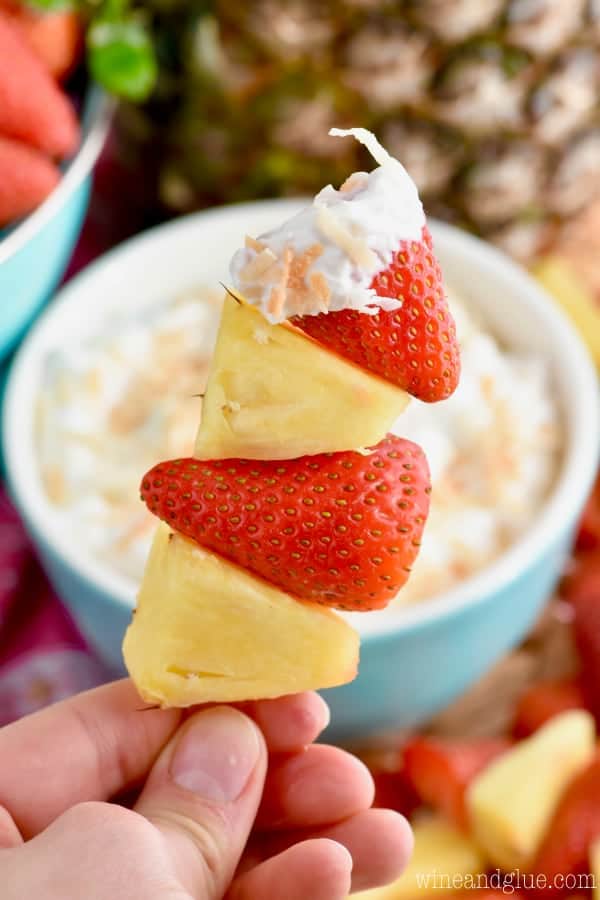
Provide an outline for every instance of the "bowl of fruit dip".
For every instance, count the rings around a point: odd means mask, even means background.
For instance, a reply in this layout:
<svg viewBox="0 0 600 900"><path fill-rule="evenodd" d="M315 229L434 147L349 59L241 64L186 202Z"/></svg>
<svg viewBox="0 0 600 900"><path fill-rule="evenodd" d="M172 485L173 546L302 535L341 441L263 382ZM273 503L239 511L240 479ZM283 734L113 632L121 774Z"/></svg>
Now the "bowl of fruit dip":
<svg viewBox="0 0 600 900"><path fill-rule="evenodd" d="M524 634L553 587L596 467L598 439L597 386L594 370L570 325L530 277L503 255L453 227L432 224L432 234L464 339L463 368L468 377L453 399L432 408L429 421L419 407L405 411L394 430L420 441L432 459L434 533L424 550L423 577L415 567L414 606L399 601L381 613L353 614L362 635L360 671L357 681L328 693L336 736L347 737L417 723L460 693ZM103 657L118 669L122 636L130 618L150 533L137 490L148 459L190 453L201 400L191 395L201 393L216 327L214 291L220 281L228 282L228 262L247 234L262 234L302 209L299 201L275 201L233 206L197 214L147 232L104 257L71 282L37 324L18 354L7 391L4 439L9 485L54 585ZM487 482L501 476L488 468L505 445L500 464L513 476L495 492ZM198 388L176 366L190 354L198 357L187 365ZM524 426L512 444L509 412ZM486 432L491 442L483 457L474 457ZM436 481L444 491L438 514L435 510ZM470 504L457 541L462 505ZM157 433L169 435L159 449Z"/></svg>

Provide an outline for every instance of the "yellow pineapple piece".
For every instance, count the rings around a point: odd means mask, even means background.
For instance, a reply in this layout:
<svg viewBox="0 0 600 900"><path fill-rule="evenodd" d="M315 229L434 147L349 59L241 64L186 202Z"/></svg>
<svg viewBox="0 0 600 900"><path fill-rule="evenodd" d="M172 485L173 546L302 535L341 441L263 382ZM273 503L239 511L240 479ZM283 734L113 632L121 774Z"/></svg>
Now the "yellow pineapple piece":
<svg viewBox="0 0 600 900"><path fill-rule="evenodd" d="M273 697L305 690L335 686L352 680L356 675L359 650L359 636L344 620L327 607L299 601L160 524L157 531L146 568L133 621L126 633L123 649L126 666L142 697L149 702L179 707L208 702L229 702Z"/></svg>
<svg viewBox="0 0 600 900"><path fill-rule="evenodd" d="M287 459L304 455L353 449L374 445L384 437L410 400L405 392L330 352L290 325L270 325L259 311L228 296L224 305L220 330L202 408L202 418L194 453L199 458Z"/></svg>
<svg viewBox="0 0 600 900"><path fill-rule="evenodd" d="M520 742L488 766L470 785L466 798L473 834L493 864L506 870L527 869L531 863L548 827L562 793L569 782L593 757L595 750L595 728L591 714L581 710L572 710L555 717L526 740Z"/></svg>
<svg viewBox="0 0 600 900"><path fill-rule="evenodd" d="M542 260L534 270L534 274L547 290L561 305L579 332L582 339L588 346L596 365L600 368L600 306L571 265L559 256L551 256Z"/></svg>
<svg viewBox="0 0 600 900"><path fill-rule="evenodd" d="M398 880L387 886L352 895L354 900L412 900L416 898L437 897L466 888L478 886L478 876L486 871L486 860L471 838L441 818L433 816L414 824L413 829L415 842L414 853L404 873Z"/></svg>

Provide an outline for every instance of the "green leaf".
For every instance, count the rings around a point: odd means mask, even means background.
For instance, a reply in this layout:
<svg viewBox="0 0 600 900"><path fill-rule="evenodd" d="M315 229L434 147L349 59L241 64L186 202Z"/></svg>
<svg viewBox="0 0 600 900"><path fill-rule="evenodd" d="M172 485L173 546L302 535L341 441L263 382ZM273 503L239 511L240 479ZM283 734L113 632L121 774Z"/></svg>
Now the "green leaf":
<svg viewBox="0 0 600 900"><path fill-rule="evenodd" d="M157 63L151 38L141 23L133 19L118 21L101 19L92 23L87 35L88 57L91 74L108 92L133 101L141 101L147 98L155 85L157 74Z"/></svg>
<svg viewBox="0 0 600 900"><path fill-rule="evenodd" d="M98 20L107 21L123 21L129 6L129 0L103 0L100 13L97 18Z"/></svg>
<svg viewBox="0 0 600 900"><path fill-rule="evenodd" d="M27 5L36 9L50 12L74 8L78 5L76 0L27 0Z"/></svg>

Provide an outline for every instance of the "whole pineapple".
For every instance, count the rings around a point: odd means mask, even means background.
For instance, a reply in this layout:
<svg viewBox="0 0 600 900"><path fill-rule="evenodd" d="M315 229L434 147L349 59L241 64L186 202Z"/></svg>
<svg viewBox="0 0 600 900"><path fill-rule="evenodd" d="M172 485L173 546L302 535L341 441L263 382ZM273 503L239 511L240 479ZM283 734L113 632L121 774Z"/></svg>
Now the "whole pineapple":
<svg viewBox="0 0 600 900"><path fill-rule="evenodd" d="M526 262L554 242L567 222L580 214L600 193L600 0L311 0L259 0L199 2L156 0L148 4L171 32L159 95L149 109L152 121L168 126L166 140L143 124L142 133L161 142L159 188L162 202L175 211L186 211L210 203L295 193L312 193L327 181L338 183L361 163L359 149L327 137L328 127L361 124L375 131L390 151L405 163L418 185L428 211L482 234Z"/></svg>

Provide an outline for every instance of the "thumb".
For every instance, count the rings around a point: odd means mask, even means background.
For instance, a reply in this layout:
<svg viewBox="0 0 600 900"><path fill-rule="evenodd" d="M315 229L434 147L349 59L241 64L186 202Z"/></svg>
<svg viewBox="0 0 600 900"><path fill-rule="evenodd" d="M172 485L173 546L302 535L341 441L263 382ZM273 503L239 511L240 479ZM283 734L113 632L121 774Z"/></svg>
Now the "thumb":
<svg viewBox="0 0 600 900"><path fill-rule="evenodd" d="M267 762L265 743L261 733L253 721L237 710L227 706L219 706L197 712L186 721L160 755L136 804L136 811L151 821L163 834L178 879L191 896L203 900L220 900L229 886L253 825L263 788Z"/></svg>

